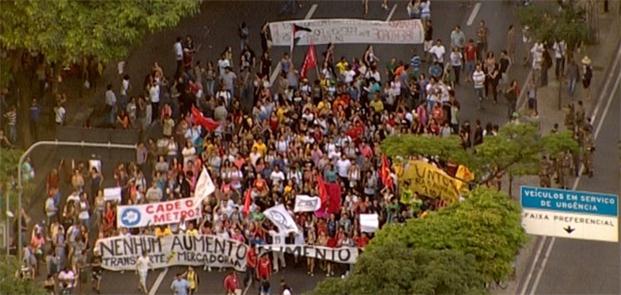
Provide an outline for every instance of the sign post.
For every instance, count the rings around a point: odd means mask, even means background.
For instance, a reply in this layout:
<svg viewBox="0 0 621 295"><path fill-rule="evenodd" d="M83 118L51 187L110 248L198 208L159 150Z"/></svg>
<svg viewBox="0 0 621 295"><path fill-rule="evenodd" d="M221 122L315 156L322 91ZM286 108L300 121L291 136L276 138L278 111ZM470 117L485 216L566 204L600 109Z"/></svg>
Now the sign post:
<svg viewBox="0 0 621 295"><path fill-rule="evenodd" d="M536 187L522 186L520 190L522 213L522 225L526 232L530 234L568 238L614 242L618 242L618 195L609 194Z"/></svg>

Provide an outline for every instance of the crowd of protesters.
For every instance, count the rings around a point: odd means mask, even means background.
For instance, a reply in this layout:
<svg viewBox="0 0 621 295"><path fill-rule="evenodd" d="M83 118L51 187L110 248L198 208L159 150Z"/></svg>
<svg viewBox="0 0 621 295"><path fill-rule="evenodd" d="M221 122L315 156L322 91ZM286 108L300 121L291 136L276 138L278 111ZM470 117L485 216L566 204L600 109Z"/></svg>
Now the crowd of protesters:
<svg viewBox="0 0 621 295"><path fill-rule="evenodd" d="M135 161L117 164L107 183L122 188L121 204L143 204L191 197L203 166L207 168L217 187L216 192L203 200L201 218L175 224L133 229L117 228L116 202L106 201L103 195L104 178L101 167L78 161L70 172L54 170L46 177L45 222L37 223L26 241L24 267L32 276L42 273L39 265L44 262L47 269L46 286L53 290L57 284L63 289L73 289L87 266L92 268L93 287L98 291L102 273L100 252L95 247L96 239L131 234L151 234L160 237L177 233L217 235L253 245L282 242L319 245L331 247L348 246L364 249L373 234L361 231L358 215L377 212L381 226L388 223L401 223L442 205L432 196L420 196L420 205L415 207L400 203L397 186L389 187L380 173L382 158L380 144L388 135L408 133L436 136L459 135L466 150L498 132L498 126L460 120L460 101L455 89L457 84L471 83L482 107L487 98L505 97L508 101L508 117L515 119L520 88L508 75L517 50L512 26L507 34L513 38L499 55L488 49L489 30L483 20L470 39L457 25L450 34L450 49L446 50L442 40L434 37L428 1L412 1L412 15L425 21L425 49L406 62L393 59L380 61L371 45L357 57L336 57L334 44L326 46L318 61L318 69L303 78L288 53L279 58L280 70L272 84L269 76L274 69L267 25L261 29L261 53L258 57L248 43L248 29L244 23L239 28L241 55L234 57L232 47L226 47L216 62L201 60L191 36L177 38L173 46L176 69L165 69L155 62L142 81L138 82L124 73L118 86L111 84L106 87L104 118L110 127L125 129L134 128L155 136L146 136L138 145ZM257 288L268 291L271 274L287 268L287 259L279 252L260 256L253 246L247 257L248 272L242 283L232 272L224 281L224 289L233 293L243 285L259 282ZM295 195L316 196L318 176L328 183L339 183L342 190L340 210L331 214L293 213ZM282 235L260 212L276 204L284 204L293 215L301 231L296 235ZM345 271L333 263L306 258L307 274L337 275ZM189 268L187 273L178 275L171 288L198 290L198 279L194 269ZM252 198L250 214L242 213L244 197L249 190ZM61 184L64 180L71 188L68 196L61 196ZM12 141L11 129L7 138L0 132L0 140ZM443 169L447 164L427 159ZM394 168L389 177L396 180Z"/></svg>

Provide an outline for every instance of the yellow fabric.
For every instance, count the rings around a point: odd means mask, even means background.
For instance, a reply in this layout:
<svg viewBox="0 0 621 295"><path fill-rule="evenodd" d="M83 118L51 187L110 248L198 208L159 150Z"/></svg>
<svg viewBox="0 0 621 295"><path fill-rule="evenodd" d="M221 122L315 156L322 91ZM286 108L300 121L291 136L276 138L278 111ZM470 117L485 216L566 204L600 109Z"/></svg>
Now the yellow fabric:
<svg viewBox="0 0 621 295"><path fill-rule="evenodd" d="M401 178L402 183L409 180L410 184L409 189L420 195L435 198L440 198L449 201L456 201L460 195L464 183L450 176L442 170L428 163L417 160L412 160L407 165Z"/></svg>
<svg viewBox="0 0 621 295"><path fill-rule="evenodd" d="M475 179L474 173L471 172L467 167L463 165L459 165L455 177L466 182L469 182Z"/></svg>
<svg viewBox="0 0 621 295"><path fill-rule="evenodd" d="M190 286L190 289L195 289L197 286L196 273L193 271L187 273L187 280Z"/></svg>

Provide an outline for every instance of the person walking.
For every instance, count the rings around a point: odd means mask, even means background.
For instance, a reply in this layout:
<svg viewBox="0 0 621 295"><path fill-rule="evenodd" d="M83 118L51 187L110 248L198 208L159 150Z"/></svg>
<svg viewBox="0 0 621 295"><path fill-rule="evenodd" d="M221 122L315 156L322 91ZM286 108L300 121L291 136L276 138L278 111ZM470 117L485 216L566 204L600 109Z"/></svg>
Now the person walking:
<svg viewBox="0 0 621 295"><path fill-rule="evenodd" d="M41 109L36 99L37 98L33 98L30 108L30 119L29 123L30 131L32 138L34 142L38 141L39 136L38 135L38 125L40 121L40 117Z"/></svg>
<svg viewBox="0 0 621 295"><path fill-rule="evenodd" d="M225 294L228 295L236 295L241 294L241 289L239 288L239 284L236 272L235 271L231 271L224 279L223 284L224 284Z"/></svg>
<svg viewBox="0 0 621 295"><path fill-rule="evenodd" d="M507 115L510 120L514 112L516 112L517 108L517 100L519 96L520 90L518 85L518 81L514 79L510 84L508 88L505 91L505 97L507 100L508 104Z"/></svg>
<svg viewBox="0 0 621 295"><path fill-rule="evenodd" d="M565 76L567 80L568 86L568 91L569 97L573 99L574 97L576 85L577 82L580 77L580 68L573 58L569 58L567 65L565 69Z"/></svg>
<svg viewBox="0 0 621 295"><path fill-rule="evenodd" d="M475 70L472 75L472 81L473 79L475 93L478 100L478 109L482 109L482 102L485 97L484 93L485 83L486 76L482 69L482 68L481 64L477 64Z"/></svg>
<svg viewBox="0 0 621 295"><path fill-rule="evenodd" d="M450 55L450 61L453 71L455 79L454 78L454 83L455 85L459 85L460 81L460 75L462 68L462 64L463 56L461 52L460 48L454 47L453 50Z"/></svg>
<svg viewBox="0 0 621 295"><path fill-rule="evenodd" d="M565 69L566 56L567 46L565 41L563 40L559 40L557 39L554 43L552 48L554 52L555 64L555 75L557 80L559 80Z"/></svg>
<svg viewBox="0 0 621 295"><path fill-rule="evenodd" d="M184 278L182 273L178 273L173 281L170 286L170 288L173 293L173 295L187 295L189 294L188 290L190 289L190 283L185 279Z"/></svg>
<svg viewBox="0 0 621 295"><path fill-rule="evenodd" d="M137 259L135 267L136 269L137 274L139 278L139 290L144 294L148 294L148 289L146 284L148 272L149 270L152 266L146 251L143 251L142 256Z"/></svg>
<svg viewBox="0 0 621 295"><path fill-rule="evenodd" d="M591 99L591 95L590 86L593 75L592 71L591 60L588 56L584 56L582 60L582 82L585 93L586 99Z"/></svg>

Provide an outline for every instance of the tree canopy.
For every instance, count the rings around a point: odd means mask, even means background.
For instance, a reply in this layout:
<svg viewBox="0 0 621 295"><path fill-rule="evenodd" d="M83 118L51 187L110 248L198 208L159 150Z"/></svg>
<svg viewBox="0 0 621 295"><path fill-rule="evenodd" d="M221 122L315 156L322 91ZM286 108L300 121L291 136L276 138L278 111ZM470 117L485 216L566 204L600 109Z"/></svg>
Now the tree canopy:
<svg viewBox="0 0 621 295"><path fill-rule="evenodd" d="M529 33L536 41L553 42L557 39L565 40L570 51L575 48L583 42L587 41L589 37L589 28L587 23L585 22L586 18L585 10L569 3L560 9L533 5L520 8L518 16L523 25L528 25L529 29Z"/></svg>
<svg viewBox="0 0 621 295"><path fill-rule="evenodd" d="M54 0L24 1L2 1L0 12L0 44L4 50L22 50L43 55L48 62L71 63L80 61L86 57L95 57L104 62L125 56L129 48L141 40L144 34L176 25L185 16L197 12L199 8L199 1L193 0L98 1Z"/></svg>
<svg viewBox="0 0 621 295"><path fill-rule="evenodd" d="M41 295L47 294L40 284L31 280L25 280L17 278L16 273L19 269L19 264L13 256L7 256L5 255L0 257L0 294L18 294Z"/></svg>
<svg viewBox="0 0 621 295"><path fill-rule="evenodd" d="M344 279L325 280L314 290L315 294L469 294L487 293L484 284L507 279L513 272L512 264L516 255L527 239L521 226L519 206L504 193L487 188L479 187L469 193L465 200L451 205L420 219L410 219L404 224L390 224L380 230L359 258L353 273Z"/></svg>

